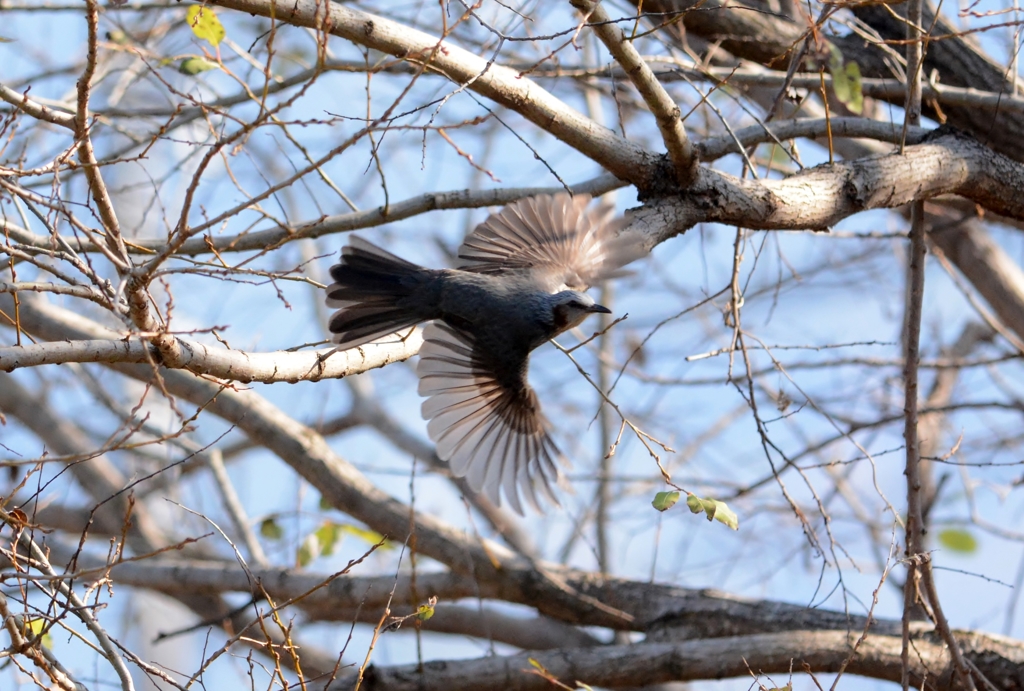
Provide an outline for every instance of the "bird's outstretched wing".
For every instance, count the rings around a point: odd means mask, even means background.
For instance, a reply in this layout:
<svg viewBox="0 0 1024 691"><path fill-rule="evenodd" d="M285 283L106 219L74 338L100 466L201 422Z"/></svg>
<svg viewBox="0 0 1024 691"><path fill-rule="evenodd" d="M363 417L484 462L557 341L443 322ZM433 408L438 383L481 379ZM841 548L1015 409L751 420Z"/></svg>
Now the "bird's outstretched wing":
<svg viewBox="0 0 1024 691"><path fill-rule="evenodd" d="M554 292L565 287L582 291L602 279L613 277L617 270L647 253L636 239L620 232L625 224L625 219L612 220L613 209L603 205L587 211L591 196L584 194L559 193L523 199L508 205L476 227L465 239L458 252L461 269L483 273L500 273L511 270L534 269L539 281Z"/></svg>
<svg viewBox="0 0 1024 691"><path fill-rule="evenodd" d="M434 321L426 326L417 370L420 394L428 397L422 407L423 417L428 420L428 435L435 442L438 456L449 463L453 474L465 477L474 491L482 491L499 505L502 490L511 507L522 515L520 491L534 507L539 509L538 490L557 505L558 501L552 489L553 484L565 485L557 463L565 463L549 434L535 394L525 379L525 366L517 382L500 381L501 377L487 365L472 337L442 322Z"/></svg>

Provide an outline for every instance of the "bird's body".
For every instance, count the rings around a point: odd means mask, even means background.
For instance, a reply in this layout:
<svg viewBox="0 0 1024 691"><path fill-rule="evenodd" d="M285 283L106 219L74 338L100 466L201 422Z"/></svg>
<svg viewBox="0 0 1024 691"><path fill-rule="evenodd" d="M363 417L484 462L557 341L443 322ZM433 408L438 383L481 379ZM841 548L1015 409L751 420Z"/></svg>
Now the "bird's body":
<svg viewBox="0 0 1024 691"><path fill-rule="evenodd" d="M466 476L471 486L500 503L500 488L514 508L521 513L520 490L537 506L535 490L540 489L557 502L550 486L563 480L555 461L564 461L545 430L547 426L527 377L529 352L596 312L609 312L582 291L594 280L609 275L640 253L614 235L618 227L607 222L608 213L585 213L588 196L558 195L522 200L493 215L469 235L459 251L462 268L434 270L413 265L355 236L344 250L342 262L330 270L335 283L328 287L328 305L337 308L328 325L341 349L354 347L428 320L418 371L421 395L429 396L422 409L440 458L449 461L453 474Z"/></svg>

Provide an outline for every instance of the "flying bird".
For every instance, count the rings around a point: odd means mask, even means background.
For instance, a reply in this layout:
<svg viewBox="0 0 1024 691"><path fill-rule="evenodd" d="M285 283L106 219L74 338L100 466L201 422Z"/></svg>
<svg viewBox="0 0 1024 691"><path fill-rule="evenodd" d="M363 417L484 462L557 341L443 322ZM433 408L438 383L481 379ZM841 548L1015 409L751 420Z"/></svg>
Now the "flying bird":
<svg viewBox="0 0 1024 691"><path fill-rule="evenodd" d="M583 291L595 283L618 274L621 267L646 253L637 240L621 232L627 219L612 220L613 210L605 205L588 210L590 195L562 193L521 199L489 217L466 237L458 252L458 268L434 270L414 265L355 235L342 250L341 262L329 269L334 283L327 288L327 306L336 309L328 325L339 350L352 348L427 321L417 371L424 420L439 457L449 463L451 471L500 505L502 490L512 508L522 515L520 492L539 510L538 492L559 504L552 485L566 485L559 464L568 465L548 433L549 426L527 377L529 353L547 341L582 322L589 314L610 312Z"/></svg>

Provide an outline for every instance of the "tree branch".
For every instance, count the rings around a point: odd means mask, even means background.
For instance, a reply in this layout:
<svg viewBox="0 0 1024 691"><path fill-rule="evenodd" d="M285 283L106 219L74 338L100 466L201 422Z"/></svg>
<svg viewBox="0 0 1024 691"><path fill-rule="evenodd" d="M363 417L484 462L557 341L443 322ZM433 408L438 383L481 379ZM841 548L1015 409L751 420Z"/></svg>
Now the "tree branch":
<svg viewBox="0 0 1024 691"><path fill-rule="evenodd" d="M1024 166L995 153L970 138L954 133L939 133L918 146L908 147L904 153L817 166L780 180L743 180L702 166L695 184L683 195L652 200L635 212L628 232L639 232L646 247L652 247L700 223L713 222L762 230L827 229L849 216L869 209L898 207L913 201L951 193L958 194L1013 218L1024 218L1024 199L1015 191L1024 188Z"/></svg>
<svg viewBox="0 0 1024 691"><path fill-rule="evenodd" d="M25 113L37 119L69 129L75 130L75 115L55 110L45 105L28 98L27 93L22 94L0 83L0 98Z"/></svg>
<svg viewBox="0 0 1024 691"><path fill-rule="evenodd" d="M698 161L682 122L680 108L660 83L657 78L631 42L627 40L622 31L611 19L600 0L571 0L571 4L581 13L588 25L622 67L654 117L671 161L675 167L676 179L680 188L685 190L695 178Z"/></svg>
<svg viewBox="0 0 1024 691"><path fill-rule="evenodd" d="M307 351L250 352L224 349L177 337L181 356L175 367L229 381L270 383L279 382L317 381L353 375L410 358L418 352L422 342L421 330L414 330L407 335L343 351L330 348ZM113 340L98 339L44 342L22 346L0 347L0 370L9 372L19 368L75 362L118 363L149 363L156 354L149 342L135 337Z"/></svg>
<svg viewBox="0 0 1024 691"><path fill-rule="evenodd" d="M856 634L837 631L797 631L782 633L699 640L668 644L656 643L562 650L462 661L444 661L388 667L372 667L367 671L365 687L371 691L465 691L492 687L500 679L502 688L514 691L540 691L552 688L549 677L570 685L578 681L594 686L638 688L665 682L788 673L805 668L814 673L836 673L852 655L844 671L877 679L899 681L901 669L899 636L868 635L852 654ZM950 672L949 657L943 645L928 634L914 637L911 677L915 685L927 680L940 689L947 689ZM1008 682L1003 691L1019 691L1019 657L1001 660L1003 673L996 678ZM351 687L353 681L345 676L327 687L330 691ZM542 675L529 660L535 660L547 673ZM972 656L982 662L983 654Z"/></svg>

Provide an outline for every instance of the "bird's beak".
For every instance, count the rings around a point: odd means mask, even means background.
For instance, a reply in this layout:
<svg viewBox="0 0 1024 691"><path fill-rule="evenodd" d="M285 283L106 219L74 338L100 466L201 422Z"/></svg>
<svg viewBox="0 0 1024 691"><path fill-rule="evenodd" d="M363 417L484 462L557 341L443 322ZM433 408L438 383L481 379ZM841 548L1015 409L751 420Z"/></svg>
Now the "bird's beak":
<svg viewBox="0 0 1024 691"><path fill-rule="evenodd" d="M599 304L595 304L588 309L592 313L600 313L611 314L612 312L611 310Z"/></svg>

